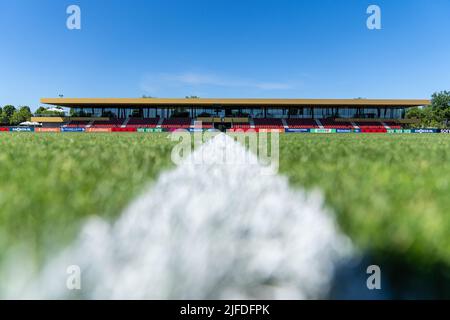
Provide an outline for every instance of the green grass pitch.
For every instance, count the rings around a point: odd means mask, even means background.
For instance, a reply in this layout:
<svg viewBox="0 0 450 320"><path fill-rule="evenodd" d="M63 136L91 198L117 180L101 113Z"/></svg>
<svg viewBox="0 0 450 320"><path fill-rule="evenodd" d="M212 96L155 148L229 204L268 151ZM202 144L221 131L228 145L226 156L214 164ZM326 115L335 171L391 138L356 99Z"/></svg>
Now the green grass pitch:
<svg viewBox="0 0 450 320"><path fill-rule="evenodd" d="M323 190L328 207L334 211L342 229L361 250L386 260L400 260L417 269L438 266L450 268L450 135L429 135L343 134L339 135L283 134L280 138L280 174L287 175L292 186ZM167 134L70 134L55 134L1 133L0 139L0 266L8 249L20 246L29 247L38 260L51 254L75 237L80 225L88 216L99 215L113 220L127 204L135 196L162 171L171 167L170 153L174 144L167 138Z"/></svg>
<svg viewBox="0 0 450 320"><path fill-rule="evenodd" d="M13 134L0 134L0 263L7 248L24 244L40 259L74 238L81 222L88 216L97 215L112 219L116 217L132 198L140 192L146 184L154 180L162 170L171 166L170 155L173 143L168 139L166 134L86 134L80 133L56 134L52 133L36 134L19 133Z"/></svg>

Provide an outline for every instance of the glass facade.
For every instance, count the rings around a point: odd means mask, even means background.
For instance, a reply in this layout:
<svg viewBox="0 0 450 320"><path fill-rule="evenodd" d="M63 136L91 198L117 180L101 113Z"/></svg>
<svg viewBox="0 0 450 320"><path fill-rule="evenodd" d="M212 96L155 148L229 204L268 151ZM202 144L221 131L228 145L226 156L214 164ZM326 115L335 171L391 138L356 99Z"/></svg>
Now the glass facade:
<svg viewBox="0 0 450 320"><path fill-rule="evenodd" d="M327 118L369 118L390 119L404 119L406 108L402 107L395 108L389 107L356 107L296 107L275 108L271 107L255 107L251 108L245 107L214 107L200 108L192 106L186 107L166 107L162 108L154 107L150 108L142 107L112 107L108 108L84 107L72 108L70 112L71 116L86 117L99 117L122 118L134 117L145 118L154 118L161 117L165 118L176 117L188 117L192 118L201 117L241 117L264 118L303 118L307 119L312 118L322 119Z"/></svg>

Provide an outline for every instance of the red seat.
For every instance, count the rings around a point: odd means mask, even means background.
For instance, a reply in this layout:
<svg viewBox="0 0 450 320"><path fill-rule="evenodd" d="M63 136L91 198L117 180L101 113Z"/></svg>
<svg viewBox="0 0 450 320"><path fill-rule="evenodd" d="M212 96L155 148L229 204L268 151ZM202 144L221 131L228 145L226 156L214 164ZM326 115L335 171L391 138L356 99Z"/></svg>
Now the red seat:
<svg viewBox="0 0 450 320"><path fill-rule="evenodd" d="M233 123L232 126L232 128L237 129L250 129L251 127L252 126L248 123Z"/></svg>
<svg viewBox="0 0 450 320"><path fill-rule="evenodd" d="M374 129L372 130L379 129L386 129L382 123L380 122L372 121L374 122L359 122L357 123L358 127L362 130L363 129Z"/></svg>
<svg viewBox="0 0 450 320"><path fill-rule="evenodd" d="M255 118L254 120L255 128L260 129L283 129L284 127L282 122L281 119L271 118Z"/></svg>
<svg viewBox="0 0 450 320"><path fill-rule="evenodd" d="M159 118L130 118L126 126L128 128L155 128L157 125L159 121Z"/></svg>
<svg viewBox="0 0 450 320"><path fill-rule="evenodd" d="M289 128L294 129L308 129L319 128L319 127L314 119L302 119L293 118L289 119L286 119L286 122Z"/></svg>
<svg viewBox="0 0 450 320"><path fill-rule="evenodd" d="M320 120L324 128L329 129L352 129L355 127L349 122L337 121L334 119L322 119Z"/></svg>

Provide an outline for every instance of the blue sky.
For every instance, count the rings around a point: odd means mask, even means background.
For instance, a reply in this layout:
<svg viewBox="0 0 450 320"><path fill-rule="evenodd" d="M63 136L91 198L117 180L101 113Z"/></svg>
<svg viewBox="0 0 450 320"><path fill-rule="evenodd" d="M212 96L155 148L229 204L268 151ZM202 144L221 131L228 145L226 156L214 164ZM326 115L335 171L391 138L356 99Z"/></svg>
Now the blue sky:
<svg viewBox="0 0 450 320"><path fill-rule="evenodd" d="M446 0L307 0L154 0L68 0L0 0L0 104L29 105L35 110L41 97L57 97L60 93L67 97L139 97L144 94L159 97L183 97L190 94L205 97L344 98L428 98L433 92L450 88L450 1ZM366 26L366 9L371 4L379 4L382 14L382 30L369 30ZM81 30L67 30L66 25L66 9L71 3L81 7Z"/></svg>

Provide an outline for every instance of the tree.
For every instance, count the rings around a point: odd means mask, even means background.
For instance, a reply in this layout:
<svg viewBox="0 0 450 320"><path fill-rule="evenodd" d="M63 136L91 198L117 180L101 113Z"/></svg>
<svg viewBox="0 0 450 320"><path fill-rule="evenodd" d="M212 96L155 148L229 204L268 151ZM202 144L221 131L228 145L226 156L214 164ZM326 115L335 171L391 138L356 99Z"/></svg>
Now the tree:
<svg viewBox="0 0 450 320"><path fill-rule="evenodd" d="M11 117L16 110L16 108L14 106L10 105L5 105L3 109L3 113L5 113L7 117Z"/></svg>
<svg viewBox="0 0 450 320"><path fill-rule="evenodd" d="M424 112L423 108L417 107L413 107L415 108L411 108L406 111L406 119L411 119L416 120L418 121L418 125L419 127L423 125L424 121L425 112ZM415 126L417 125L412 125Z"/></svg>
<svg viewBox="0 0 450 320"><path fill-rule="evenodd" d="M2 114L0 119L0 123L8 125L12 116L16 110L14 106L10 105L7 105L3 107L3 109Z"/></svg>
<svg viewBox="0 0 450 320"><path fill-rule="evenodd" d="M16 110L10 118L10 121L9 121L11 125L16 125L21 123L22 122L29 121L31 118L32 114L30 108L27 106L23 106Z"/></svg>
<svg viewBox="0 0 450 320"><path fill-rule="evenodd" d="M442 92L437 92L432 95L432 100L431 107L435 110L446 110L450 109L450 91L440 91Z"/></svg>
<svg viewBox="0 0 450 320"><path fill-rule="evenodd" d="M64 111L64 110L58 107L57 107L52 110L50 110L42 106L38 108L35 113L36 115L45 116L58 116L65 112ZM54 109L57 109L61 111L57 111Z"/></svg>
<svg viewBox="0 0 450 320"><path fill-rule="evenodd" d="M415 126L422 127L429 127L440 128L448 126L450 118L450 91L440 91L442 92L437 92L432 95L431 106L413 108L409 109L406 113L406 119L416 119L420 122Z"/></svg>
<svg viewBox="0 0 450 320"><path fill-rule="evenodd" d="M447 123L450 118L450 91L443 91L432 94L432 96L431 107L432 111L433 109L435 121L439 123L441 126Z"/></svg>
<svg viewBox="0 0 450 320"><path fill-rule="evenodd" d="M37 115L44 115L47 110L45 107L42 106L38 108L35 113Z"/></svg>

